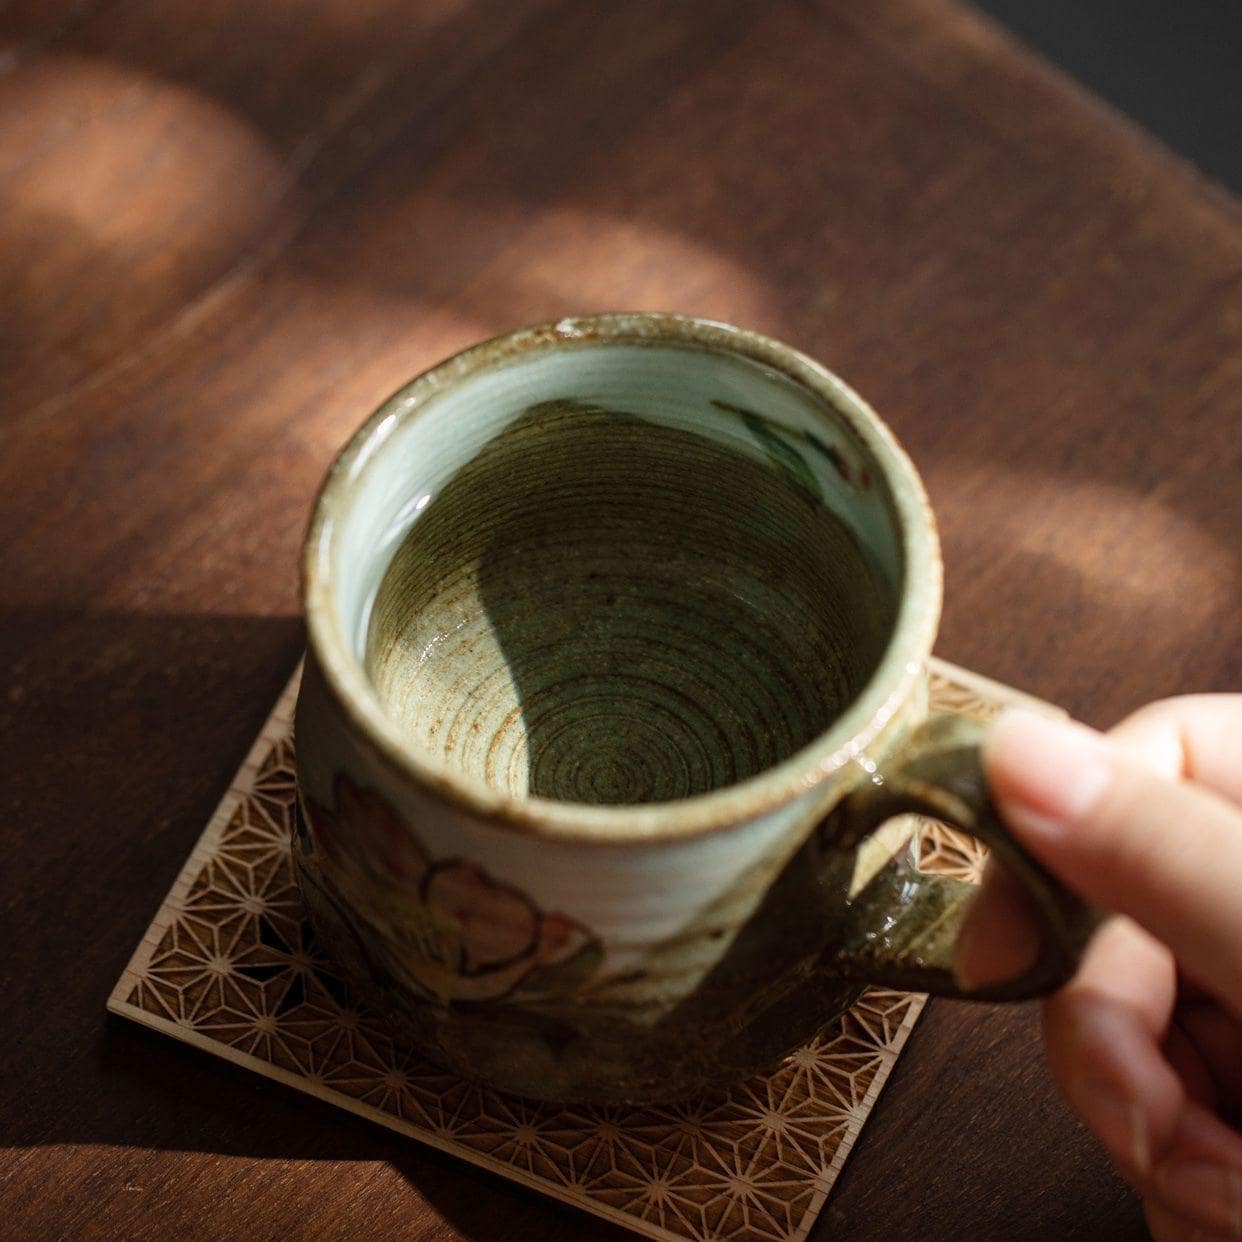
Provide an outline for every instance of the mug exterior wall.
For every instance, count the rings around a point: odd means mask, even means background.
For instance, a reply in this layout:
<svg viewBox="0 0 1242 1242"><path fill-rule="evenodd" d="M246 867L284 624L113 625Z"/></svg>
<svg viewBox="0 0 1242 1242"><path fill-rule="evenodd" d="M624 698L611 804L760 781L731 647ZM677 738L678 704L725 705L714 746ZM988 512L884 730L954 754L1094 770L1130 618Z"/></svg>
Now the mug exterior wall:
<svg viewBox="0 0 1242 1242"><path fill-rule="evenodd" d="M833 807L926 713L925 691L913 694L864 754L804 795L748 821L688 838L635 844L545 839L475 816L397 771L355 729L309 654L295 717L299 772L299 827L293 851L298 882L327 952L386 1010L394 1010L427 1055L464 1075L522 1095L562 1100L637 1101L681 1098L762 1068L805 1040L852 1003L860 987L833 974L834 912L844 912L856 883L857 856L832 848Z"/></svg>

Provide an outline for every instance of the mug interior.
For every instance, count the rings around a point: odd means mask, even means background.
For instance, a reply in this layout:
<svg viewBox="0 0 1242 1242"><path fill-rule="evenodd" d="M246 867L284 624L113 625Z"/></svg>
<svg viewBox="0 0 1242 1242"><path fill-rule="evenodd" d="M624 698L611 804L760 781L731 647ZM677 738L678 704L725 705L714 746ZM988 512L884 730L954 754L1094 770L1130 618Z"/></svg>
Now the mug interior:
<svg viewBox="0 0 1242 1242"><path fill-rule="evenodd" d="M340 630L382 712L408 748L436 769L508 797L620 806L677 801L744 782L786 761L833 727L874 677L894 639L906 582L906 532L890 479L892 468L840 404L753 358L693 341L601 337L517 351L422 392L407 411L396 405L352 470L347 504L336 509L327 578Z"/></svg>

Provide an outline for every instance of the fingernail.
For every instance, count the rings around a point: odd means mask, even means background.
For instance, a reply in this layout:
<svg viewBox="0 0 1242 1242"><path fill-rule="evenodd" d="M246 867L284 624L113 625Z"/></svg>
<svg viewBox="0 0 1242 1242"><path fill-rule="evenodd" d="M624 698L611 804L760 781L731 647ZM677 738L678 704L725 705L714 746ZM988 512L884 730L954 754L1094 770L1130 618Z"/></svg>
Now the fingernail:
<svg viewBox="0 0 1242 1242"><path fill-rule="evenodd" d="M998 718L989 733L985 749L985 764L994 789L1008 816L1018 815L1033 833L1050 834L1085 817L1112 779L1113 757L1106 741L1099 734L1078 723L1046 717L1021 709L1008 709Z"/></svg>
<svg viewBox="0 0 1242 1242"><path fill-rule="evenodd" d="M1145 1111L1139 1101L1101 1082L1087 1081L1078 1084L1073 1096L1075 1109L1117 1160L1129 1166L1140 1176L1147 1176L1151 1166L1150 1132Z"/></svg>
<svg viewBox="0 0 1242 1242"><path fill-rule="evenodd" d="M1160 1169L1155 1177L1159 1193L1172 1207L1193 1216L1215 1230L1226 1232L1229 1236L1242 1239L1242 1167L1204 1162L1175 1162Z"/></svg>

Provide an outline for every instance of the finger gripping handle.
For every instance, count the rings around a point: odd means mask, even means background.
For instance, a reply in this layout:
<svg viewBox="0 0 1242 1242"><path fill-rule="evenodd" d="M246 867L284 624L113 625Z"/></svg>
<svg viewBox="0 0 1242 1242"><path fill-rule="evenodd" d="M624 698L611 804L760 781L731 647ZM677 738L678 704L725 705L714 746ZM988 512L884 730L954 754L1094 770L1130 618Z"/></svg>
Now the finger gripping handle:
<svg viewBox="0 0 1242 1242"><path fill-rule="evenodd" d="M956 981L952 971L954 946L965 912L978 889L956 879L919 873L905 874L890 894L862 893L853 901L835 964L841 974L896 988L953 997L995 1001L1023 1000L1053 992L1072 977L1088 939L1101 919L1099 913L1065 887L1016 842L994 807L983 770L981 748L986 726L971 718L948 713L931 716L886 763L876 779L850 794L843 804L840 846L854 848L892 816L912 812L940 819L982 841L1029 896L1039 927L1041 949L1033 965L1019 977L967 990Z"/></svg>

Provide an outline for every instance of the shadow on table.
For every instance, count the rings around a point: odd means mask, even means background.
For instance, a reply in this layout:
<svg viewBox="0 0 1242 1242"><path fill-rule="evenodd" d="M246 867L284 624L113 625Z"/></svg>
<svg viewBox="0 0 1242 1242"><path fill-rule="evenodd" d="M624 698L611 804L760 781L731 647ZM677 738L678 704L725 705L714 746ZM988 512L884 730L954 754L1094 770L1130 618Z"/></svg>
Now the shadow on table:
<svg viewBox="0 0 1242 1242"><path fill-rule="evenodd" d="M8 1050L0 1146L99 1145L134 1150L196 1151L261 1159L386 1162L462 1234L483 1239L495 1234L498 1195L503 1199L509 1238L622 1237L616 1230L300 1094L103 1012L107 995L296 662L303 640L298 619L36 611L7 618L0 629L0 650L14 653L0 716L0 744L12 762L4 768L0 800L11 813L5 827L6 856L22 860L21 882L10 900L10 936L21 973L7 980L0 1041ZM943 1107L945 1142L962 1122L961 1097L991 1099L997 1132L1013 1133L1013 1066L1005 1048L1030 1019L1013 1010L949 1011L940 1024L967 1022L998 1090L959 1088L952 1102L927 1085L895 1083L888 1102L899 1139L911 1099L923 1120ZM1054 1104L1039 1129L1044 1141L1083 1145L1071 1120ZM937 1174L921 1164L904 1175L907 1188ZM1086 1146L1081 1158L1109 1177L1101 1154ZM1028 1097L1048 1100L1048 1084L1027 1083ZM1065 1215L1046 1202L1041 1210L1061 1228ZM945 1036L932 1053L960 1047L960 1037ZM907 1161L896 1147L870 1159ZM943 1190L942 1216L956 1202ZM968 1228L971 1206L958 1203ZM886 1125L883 1105L873 1125Z"/></svg>
<svg viewBox="0 0 1242 1242"><path fill-rule="evenodd" d="M295 665L302 646L302 623L295 617L167 616L42 609L0 616L0 649L6 665L0 695L0 793L2 845L10 868L6 908L5 1004L0 1011L0 1045L12 1054L4 1071L6 1106L0 1113L0 1144L148 1142L157 1146L199 1141L213 1130L160 1105L181 1090L186 1101L201 1091L202 1109L209 1113L219 1101L208 1068L104 1017L106 997Z"/></svg>
<svg viewBox="0 0 1242 1242"><path fill-rule="evenodd" d="M0 1011L5 1103L0 1113L0 1149L48 1145L205 1152L262 1159L387 1162L465 1236L494 1237L498 1193L505 1196L512 1238L580 1237L586 1218L336 1109L104 1012L106 997L296 664L304 639L297 617L181 616L34 610L0 618L0 650L7 666L0 694L0 805L0 845L14 866L5 909L5 1004ZM621 1238L621 1232L593 1222L592 1236ZM487 1196L479 1195L480 1177L496 1183Z"/></svg>

